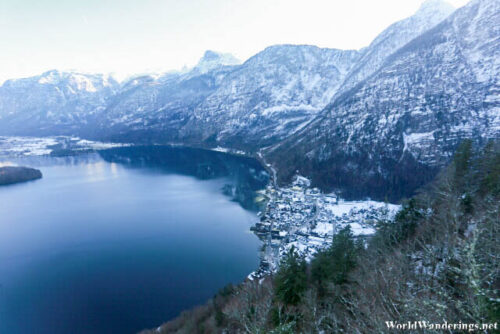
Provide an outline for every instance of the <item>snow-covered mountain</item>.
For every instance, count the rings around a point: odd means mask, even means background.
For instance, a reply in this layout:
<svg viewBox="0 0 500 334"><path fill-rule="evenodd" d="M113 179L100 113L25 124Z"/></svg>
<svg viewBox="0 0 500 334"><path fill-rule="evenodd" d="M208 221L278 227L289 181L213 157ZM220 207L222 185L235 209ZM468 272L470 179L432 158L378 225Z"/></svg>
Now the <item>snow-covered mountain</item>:
<svg viewBox="0 0 500 334"><path fill-rule="evenodd" d="M390 56L380 69L350 90L340 95L312 122L298 134L268 150L268 156L278 168L282 177L288 178L298 170L303 174L312 175L317 183L330 188L341 187L352 191L368 189L372 195L380 198L386 195L396 197L406 194L432 177L437 167L447 162L459 142L464 138L474 138L479 141L500 137L500 86L499 82L500 50L500 0L474 0L464 7L459 9L437 26L414 39ZM386 193L389 187L393 193Z"/></svg>
<svg viewBox="0 0 500 334"><path fill-rule="evenodd" d="M234 57L208 51L193 69L184 73L173 73L155 78L147 76L134 79L125 84L117 94L111 98L107 108L100 114L94 131L86 134L98 138L100 133L107 139L132 141L177 142L215 146L220 145L251 150L280 141L302 127L327 105L359 55L358 51L346 51L303 45L277 45L266 49L240 65L230 65L235 62Z"/></svg>
<svg viewBox="0 0 500 334"><path fill-rule="evenodd" d="M380 68L384 62L390 55L413 39L441 22L456 9L448 3L442 0L426 0L415 14L407 18L392 24L376 37L369 46L362 50L362 55L359 60L347 76L343 83L339 94L346 91L351 88L356 84L363 80Z"/></svg>
<svg viewBox="0 0 500 334"><path fill-rule="evenodd" d="M358 58L359 52L328 49L305 45L276 45L268 48L252 57L243 64L237 67L222 80L219 87L198 105L194 109L190 119L182 129L180 135L183 140L206 142L228 146L237 146L243 148L254 148L279 141L302 127L330 101L343 79Z"/></svg>
<svg viewBox="0 0 500 334"><path fill-rule="evenodd" d="M180 131L192 116L195 108L219 87L226 76L233 71L235 66L219 64L204 74L198 66L185 73L172 73L157 77L145 76L133 79L123 85L119 92L111 97L106 109L100 114L95 123L93 131L84 134L93 138L122 141L161 142L167 142L178 141ZM208 69L203 59L200 61L203 69Z"/></svg>
<svg viewBox="0 0 500 334"><path fill-rule="evenodd" d="M278 45L267 48L242 64L230 54L207 51L195 67L187 71L151 76L147 75L134 78L120 85L104 76L91 76L75 73L47 72L38 77L8 81L0 89L0 133L32 135L49 134L74 134L100 139L133 141L176 142L214 146L220 145L252 151L278 142L300 130L318 114L343 88L365 77L396 49L410 39L433 26L450 12L448 6L436 0L430 0L414 16L393 25L384 31L370 46L359 51L330 49L306 45Z"/></svg>
<svg viewBox="0 0 500 334"><path fill-rule="evenodd" d="M242 62L229 53L221 53L210 50L207 50L203 56L199 61L192 71L192 75L199 74L204 74L210 71L224 66L233 65L238 65Z"/></svg>
<svg viewBox="0 0 500 334"><path fill-rule="evenodd" d="M454 13L451 6L440 0L427 0L414 15L388 27L367 47L358 51L322 48L306 45L277 45L269 47L242 63L231 55L207 51L193 69L160 75L135 77L121 84L106 76L51 71L36 77L7 81L0 88L0 134L44 135L49 134L73 134L94 139L134 142L164 142L215 147L221 146L253 152L263 149L264 156L278 168L280 177L286 180L298 170L326 188L349 188L356 194L370 188L370 194L379 198L386 195L396 197L407 193L432 177L439 166L445 163L461 138L470 137L483 140L500 136L499 44L500 0L474 0Z"/></svg>
<svg viewBox="0 0 500 334"><path fill-rule="evenodd" d="M53 70L34 77L6 81L0 88L0 133L5 134L29 134L33 135L54 134L71 134L78 131L88 123L92 116L104 110L108 102L108 97L114 95L119 88L119 84L110 76L65 72Z"/></svg>

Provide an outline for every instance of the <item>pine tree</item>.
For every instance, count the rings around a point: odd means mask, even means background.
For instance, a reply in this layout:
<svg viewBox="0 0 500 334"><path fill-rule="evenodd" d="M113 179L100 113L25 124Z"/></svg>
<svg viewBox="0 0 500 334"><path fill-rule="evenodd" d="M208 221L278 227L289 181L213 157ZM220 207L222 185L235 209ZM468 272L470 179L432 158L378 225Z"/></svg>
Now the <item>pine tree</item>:
<svg viewBox="0 0 500 334"><path fill-rule="evenodd" d="M379 243L384 247L393 246L398 244L412 236L415 232L419 221L422 219L423 215L415 197L404 203L400 211L396 215L393 221L378 221L378 232L370 244L372 245Z"/></svg>
<svg viewBox="0 0 500 334"><path fill-rule="evenodd" d="M347 282L348 273L355 267L357 255L360 247L356 245L350 226L348 225L333 237L332 245L327 249L318 253L311 264L311 272L313 281L316 283L320 297L326 293L328 285L332 283L339 285Z"/></svg>
<svg viewBox="0 0 500 334"><path fill-rule="evenodd" d="M307 287L306 262L301 256L299 256L294 247L292 247L281 262L280 266L275 279L276 288L275 289L277 299L287 305L297 305L300 301L304 292Z"/></svg>
<svg viewBox="0 0 500 334"><path fill-rule="evenodd" d="M466 186L468 182L467 177L468 172L471 164L472 154L473 156L472 147L472 141L469 139L464 139L457 149L455 153L453 161L454 173L454 182L457 186L458 191L459 190Z"/></svg>

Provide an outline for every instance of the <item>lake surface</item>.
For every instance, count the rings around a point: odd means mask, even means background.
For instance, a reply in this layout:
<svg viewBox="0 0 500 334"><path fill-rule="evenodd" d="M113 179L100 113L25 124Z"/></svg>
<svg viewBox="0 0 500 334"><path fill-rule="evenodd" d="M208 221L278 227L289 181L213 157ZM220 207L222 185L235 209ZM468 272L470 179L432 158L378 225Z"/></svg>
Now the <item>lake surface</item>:
<svg viewBox="0 0 500 334"><path fill-rule="evenodd" d="M39 168L45 176L41 180L9 186L0 187L0 333L21 334L134 333L142 329L154 327L177 315L183 310L204 302L229 282L238 283L258 266L259 239L248 230L257 219L253 192L265 186L269 178L257 161L216 152L155 146L118 148L78 156L21 158L9 159L15 163Z"/></svg>

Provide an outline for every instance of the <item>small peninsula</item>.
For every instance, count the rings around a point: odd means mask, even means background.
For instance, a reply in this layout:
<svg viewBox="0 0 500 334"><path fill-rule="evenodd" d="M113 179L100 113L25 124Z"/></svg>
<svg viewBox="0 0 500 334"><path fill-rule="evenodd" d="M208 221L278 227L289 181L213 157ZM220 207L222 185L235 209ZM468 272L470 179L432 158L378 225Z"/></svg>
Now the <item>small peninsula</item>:
<svg viewBox="0 0 500 334"><path fill-rule="evenodd" d="M6 167L0 167L0 186L29 181L39 179L43 177L41 171L36 169L27 167L8 166Z"/></svg>

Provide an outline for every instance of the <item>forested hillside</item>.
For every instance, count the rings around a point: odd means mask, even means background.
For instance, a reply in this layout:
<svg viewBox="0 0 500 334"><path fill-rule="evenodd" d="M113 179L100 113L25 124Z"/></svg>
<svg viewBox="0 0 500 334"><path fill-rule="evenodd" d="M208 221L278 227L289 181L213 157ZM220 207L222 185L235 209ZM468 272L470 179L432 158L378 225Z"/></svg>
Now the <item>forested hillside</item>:
<svg viewBox="0 0 500 334"><path fill-rule="evenodd" d="M440 173L437 178L406 203L393 221L380 221L376 235L367 240L355 239L348 228L335 235L330 248L318 254L309 264L292 250L284 259L277 274L260 282L248 281L237 287L226 287L206 305L185 313L157 329L162 333L388 333L387 321L401 322L418 321L472 324L497 322L500 315L499 289L500 167L500 144L492 141L480 149L467 139L461 144L451 164ZM426 332L435 332L428 328Z"/></svg>

